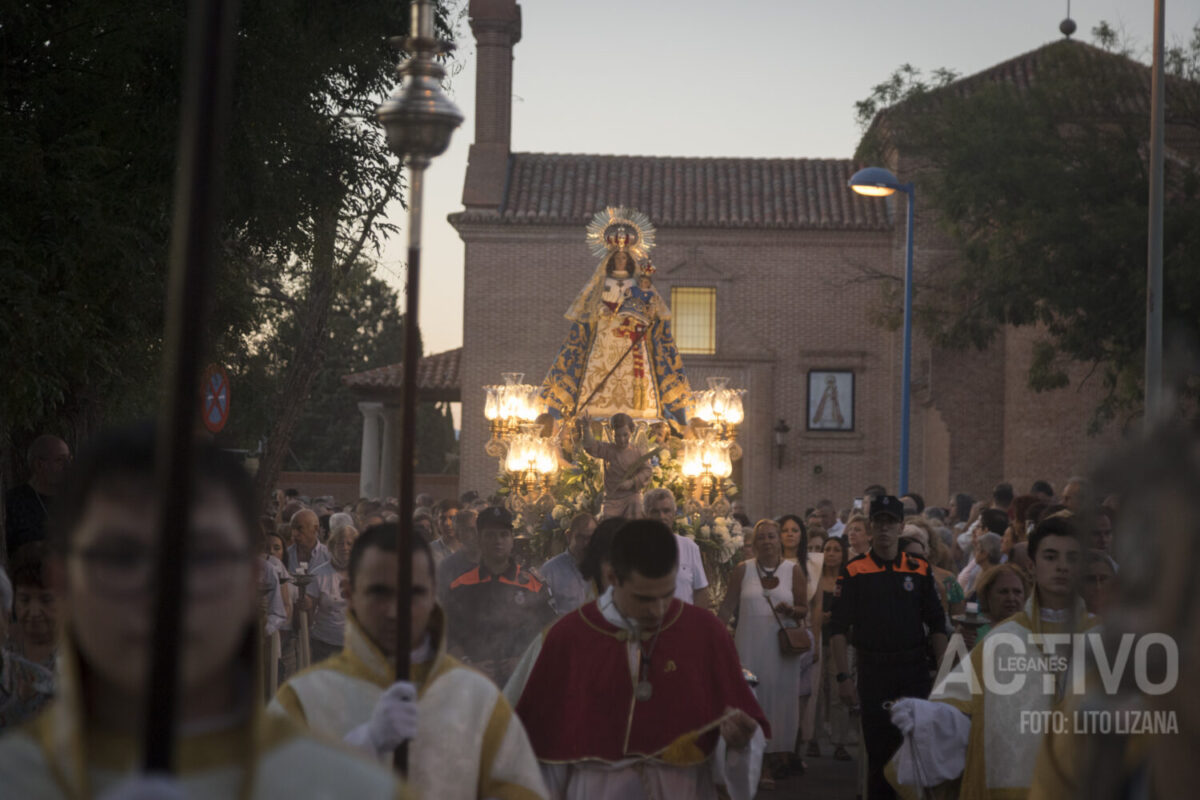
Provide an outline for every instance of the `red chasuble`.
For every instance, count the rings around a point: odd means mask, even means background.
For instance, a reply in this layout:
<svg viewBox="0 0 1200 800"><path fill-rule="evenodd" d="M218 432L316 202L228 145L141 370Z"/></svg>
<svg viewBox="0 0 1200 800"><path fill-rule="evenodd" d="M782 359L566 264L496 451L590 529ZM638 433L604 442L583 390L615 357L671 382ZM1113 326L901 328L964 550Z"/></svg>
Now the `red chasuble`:
<svg viewBox="0 0 1200 800"><path fill-rule="evenodd" d="M628 633L606 621L594 600L551 626L516 709L527 731L537 757L543 762L618 761L628 758L653 757L677 765L701 762L714 751L720 731L712 728L690 742L689 736L719 721L728 707L742 710L755 719L769 738L770 732L766 718L745 680L733 641L714 614L673 599L652 654L648 673L653 695L646 701L635 700L627 649Z"/></svg>

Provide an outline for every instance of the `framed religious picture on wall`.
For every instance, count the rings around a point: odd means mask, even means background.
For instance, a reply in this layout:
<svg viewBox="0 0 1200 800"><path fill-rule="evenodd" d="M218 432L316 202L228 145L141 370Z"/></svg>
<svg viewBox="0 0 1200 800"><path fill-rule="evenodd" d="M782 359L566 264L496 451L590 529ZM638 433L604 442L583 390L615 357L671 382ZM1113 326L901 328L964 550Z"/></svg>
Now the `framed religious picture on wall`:
<svg viewBox="0 0 1200 800"><path fill-rule="evenodd" d="M807 427L808 431L855 431L854 411L855 407L854 399L855 379L854 372L849 370L809 370L808 375Z"/></svg>

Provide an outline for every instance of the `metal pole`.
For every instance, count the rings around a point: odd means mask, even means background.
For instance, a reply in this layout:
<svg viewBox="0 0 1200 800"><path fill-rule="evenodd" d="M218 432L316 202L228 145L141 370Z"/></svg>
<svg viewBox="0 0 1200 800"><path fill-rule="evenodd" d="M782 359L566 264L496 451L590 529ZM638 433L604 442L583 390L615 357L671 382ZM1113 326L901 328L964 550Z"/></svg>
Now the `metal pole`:
<svg viewBox="0 0 1200 800"><path fill-rule="evenodd" d="M152 647L143 734L143 765L146 772L172 771L178 706L180 631L183 615L192 486L192 447L199 395L198 374L204 349L204 328L211 285L211 262L220 220L218 202L230 101L233 43L238 5L236 0L193 0L189 8L188 42L175 198L163 357L164 395L158 422L157 454L158 496L160 500Z"/></svg>
<svg viewBox="0 0 1200 800"><path fill-rule="evenodd" d="M910 419L913 281L913 250L915 189L911 182L900 188L907 194L906 261L905 268L905 284L903 333L901 419L898 489L898 496L904 496L908 490L908 480Z"/></svg>
<svg viewBox="0 0 1200 800"><path fill-rule="evenodd" d="M408 680L410 673L412 563L411 558L412 517L414 502L415 436L418 393L417 376L420 348L418 325L421 226L424 172L432 158L445 151L453 131L462 122L462 115L441 91L440 82L445 73L434 57L450 48L434 38L434 11L432 0L413 0L410 4L410 36L402 42L414 55L398 70L405 83L379 107L377 114L386 131L390 148L406 160L409 170L408 269L407 273L400 450L397 493L400 517L398 548L396 676L398 680ZM395 751L394 764L399 772L406 772L408 750L402 745Z"/></svg>
<svg viewBox="0 0 1200 800"><path fill-rule="evenodd" d="M418 321L423 185L426 161L414 158L409 162L409 195L408 260L406 282L406 305L404 326L403 391L401 413L398 499L400 520L397 548L398 560L397 590L398 594L396 680L410 679L412 563L411 554L412 520L414 505L415 451L415 434L418 390L417 381L417 367L420 356ZM401 772L407 772L407 743L403 743L394 753L394 765Z"/></svg>
<svg viewBox="0 0 1200 800"><path fill-rule="evenodd" d="M1164 0L1155 0L1154 39L1151 96L1150 155L1148 255L1145 371L1144 422L1147 429L1151 428L1163 413L1162 361L1163 243L1164 103Z"/></svg>

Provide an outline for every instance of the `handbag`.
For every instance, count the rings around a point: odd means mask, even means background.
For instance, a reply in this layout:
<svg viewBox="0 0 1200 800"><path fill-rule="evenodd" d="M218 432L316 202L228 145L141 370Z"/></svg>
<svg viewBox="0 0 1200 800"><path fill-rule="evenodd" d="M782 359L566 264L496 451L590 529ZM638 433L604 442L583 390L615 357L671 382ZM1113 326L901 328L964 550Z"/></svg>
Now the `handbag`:
<svg viewBox="0 0 1200 800"><path fill-rule="evenodd" d="M812 640L804 626L798 625L794 627L785 627L778 613L769 597L763 596L780 626L777 632L777 639L781 655L786 656L794 656L802 654L810 650L813 644Z"/></svg>

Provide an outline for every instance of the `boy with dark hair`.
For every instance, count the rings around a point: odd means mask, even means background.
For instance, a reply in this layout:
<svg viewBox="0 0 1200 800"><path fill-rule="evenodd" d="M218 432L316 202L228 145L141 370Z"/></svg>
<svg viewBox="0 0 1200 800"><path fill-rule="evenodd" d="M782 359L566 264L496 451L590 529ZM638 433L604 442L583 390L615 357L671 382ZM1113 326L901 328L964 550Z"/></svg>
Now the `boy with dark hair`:
<svg viewBox="0 0 1200 800"><path fill-rule="evenodd" d="M448 498L438 502L436 506L436 518L438 538L447 537L453 538L453 522L454 518L461 508L461 504L456 500L452 498Z"/></svg>
<svg viewBox="0 0 1200 800"><path fill-rule="evenodd" d="M563 617L530 649L522 663L532 663L521 686L505 688L520 697L516 711L525 724L548 786L555 797L681 797L716 800L716 784L724 783L733 798L749 798L755 793L769 725L743 678L731 637L713 614L675 599L676 542L669 528L654 519L627 522L614 534L606 571L610 586L600 598Z"/></svg>
<svg viewBox="0 0 1200 800"><path fill-rule="evenodd" d="M995 508L989 508L983 510L980 515L979 522L979 535L988 532L1003 536L1009 525L1009 519L1007 513L1001 509Z"/></svg>
<svg viewBox="0 0 1200 800"><path fill-rule="evenodd" d="M1032 782L1034 766L1043 735L1020 722L1032 715L1051 714L1073 677L1066 657L1072 647L1046 634L1071 634L1090 630L1098 621L1088 613L1077 588L1082 566L1082 541L1074 521L1067 515L1042 519L1028 539L1028 553L1034 564L1034 586L1022 611L997 624L969 653L959 647L960 664L951 670L954 659L946 658L930 699L947 704L969 718L969 731L958 744L966 750L961 789L962 797L992 797L1027 793ZM1007 665L1015 653L1030 656L1018 679ZM988 676L1000 676L989 684ZM983 646L994 639L993 647Z"/></svg>
<svg viewBox="0 0 1200 800"><path fill-rule="evenodd" d="M194 478L190 528L177 533L190 537L181 646L177 727L181 730L175 761L181 767L171 778L138 774L138 738L147 699L149 655L155 645L151 626L159 501L155 489L155 439L149 426L115 432L97 440L77 465L51 528L54 549L52 573L65 618L59 696L33 724L0 740L0 781L6 797L55 798L102 795L124 798L188 796L286 798L324 794L379 798L400 796L401 788L390 773L305 737L284 722L269 723L254 695L257 610L256 519L251 481L233 457L208 445L196 445L192 470Z"/></svg>
<svg viewBox="0 0 1200 800"><path fill-rule="evenodd" d="M505 699L487 678L446 653L445 619L435 600L435 567L430 547L420 536L411 536L412 576L410 661L412 681L395 681L397 586L399 527L393 523L371 527L354 542L349 561L350 588L344 646L339 654L293 677L282 687L268 708L272 713L285 714L316 733L339 738L376 759L389 760L398 745L411 740L408 778L419 796L449 800L515 797L547 797L527 735Z"/></svg>

